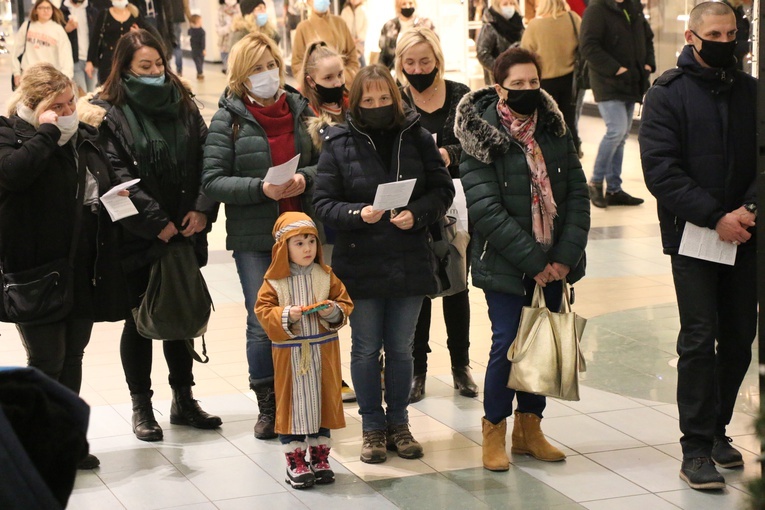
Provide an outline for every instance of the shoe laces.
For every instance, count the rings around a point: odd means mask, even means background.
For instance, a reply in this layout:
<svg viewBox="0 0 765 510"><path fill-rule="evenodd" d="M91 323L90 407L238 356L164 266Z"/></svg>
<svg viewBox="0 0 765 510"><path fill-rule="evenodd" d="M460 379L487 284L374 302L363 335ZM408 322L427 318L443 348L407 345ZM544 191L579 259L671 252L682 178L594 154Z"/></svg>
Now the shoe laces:
<svg viewBox="0 0 765 510"><path fill-rule="evenodd" d="M396 444L401 444L405 445L415 443L413 436L410 431L408 425L404 424L391 428L389 433L391 437Z"/></svg>
<svg viewBox="0 0 765 510"><path fill-rule="evenodd" d="M386 435L384 431L380 430L372 430L374 431L364 432L363 437L363 446L371 448L378 447L383 447L386 439Z"/></svg>
<svg viewBox="0 0 765 510"><path fill-rule="evenodd" d="M306 473L310 471L306 462L305 457L305 451L300 448L298 448L291 452L286 454L288 464L291 470L297 474L302 474Z"/></svg>
<svg viewBox="0 0 765 510"><path fill-rule="evenodd" d="M311 464L318 469L328 469L330 468L328 459L330 451L330 447L326 445L319 445L317 446L311 446L310 449Z"/></svg>

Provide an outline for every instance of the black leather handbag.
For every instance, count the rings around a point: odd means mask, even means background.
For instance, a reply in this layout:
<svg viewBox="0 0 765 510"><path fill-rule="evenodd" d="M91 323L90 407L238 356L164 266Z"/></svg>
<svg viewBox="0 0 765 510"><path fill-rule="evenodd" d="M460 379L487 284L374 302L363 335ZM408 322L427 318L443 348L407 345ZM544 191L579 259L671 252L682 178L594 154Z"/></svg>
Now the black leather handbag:
<svg viewBox="0 0 765 510"><path fill-rule="evenodd" d="M73 233L68 258L57 259L37 267L16 272L8 273L0 266L0 276L2 280L2 306L0 306L0 321L28 325L35 325L56 322L63 319L71 310L73 303L73 267L81 226L84 198L86 167L82 164L78 164L78 194L75 201L74 222Z"/></svg>

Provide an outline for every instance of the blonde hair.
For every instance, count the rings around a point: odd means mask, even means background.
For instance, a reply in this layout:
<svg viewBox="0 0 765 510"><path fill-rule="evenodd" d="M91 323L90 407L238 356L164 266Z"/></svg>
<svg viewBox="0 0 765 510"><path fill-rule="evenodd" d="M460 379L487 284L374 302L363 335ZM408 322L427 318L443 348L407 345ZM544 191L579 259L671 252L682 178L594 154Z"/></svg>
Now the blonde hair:
<svg viewBox="0 0 765 510"><path fill-rule="evenodd" d="M76 87L73 81L49 63L41 62L31 66L23 72L20 84L8 102L8 116L16 114L20 102L35 112L35 119L50 106L56 97L71 88L75 92Z"/></svg>
<svg viewBox="0 0 765 510"><path fill-rule="evenodd" d="M401 10L401 3L402 5L404 1L408 1L406 0L395 0L395 8L398 14ZM417 1L415 0L413 0L414 5L415 3L415 9L417 6Z"/></svg>
<svg viewBox="0 0 765 510"><path fill-rule="evenodd" d="M272 39L261 33L250 33L245 36L232 47L229 58L228 87L231 94L242 98L247 95L249 78L254 72L255 65L262 57L269 50L279 68L280 87L284 87L285 80L283 58L276 44Z"/></svg>
<svg viewBox="0 0 765 510"><path fill-rule="evenodd" d="M536 17L551 17L555 19L559 16L568 12L570 8L565 0L540 0L536 10Z"/></svg>
<svg viewBox="0 0 765 510"><path fill-rule="evenodd" d="M428 44L435 57L437 70L436 80L442 79L444 74L445 60L438 37L431 29L423 27L414 27L402 33L396 45L395 60L395 69L397 78L402 84L406 86L408 82L403 72L403 54L414 46L421 43Z"/></svg>
<svg viewBox="0 0 765 510"><path fill-rule="evenodd" d="M490 5L491 8L495 11L499 13L501 10L501 5L500 5L502 0L491 0ZM515 4L516 9L519 7L518 2L518 0L511 0L513 4Z"/></svg>
<svg viewBox="0 0 765 510"><path fill-rule="evenodd" d="M303 61L303 69L300 77L298 77L302 94L308 99L311 106L317 110L323 103L316 90L307 81L308 76L314 74L320 61L329 58L338 58L343 62L342 56L333 48L329 46L323 41L317 41L310 44L307 48ZM311 78L315 81L314 75Z"/></svg>

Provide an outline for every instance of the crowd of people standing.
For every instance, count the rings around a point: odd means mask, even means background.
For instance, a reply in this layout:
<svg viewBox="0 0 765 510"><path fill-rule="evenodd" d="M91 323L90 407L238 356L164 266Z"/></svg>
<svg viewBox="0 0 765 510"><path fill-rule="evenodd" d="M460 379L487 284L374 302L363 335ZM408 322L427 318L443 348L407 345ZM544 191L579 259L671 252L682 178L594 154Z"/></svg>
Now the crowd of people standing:
<svg viewBox="0 0 765 510"><path fill-rule="evenodd" d="M643 203L620 187L623 154L636 103L642 102L656 67L651 30L637 0L591 0L586 9L558 0L526 1L526 21L516 0L491 0L477 42L478 59L485 71L487 87L477 90L445 77L446 60L432 20L420 15L415 1L395 0L396 16L382 28L378 63L365 66L363 1L349 0L341 18L330 13L328 0L307 0L311 15L296 26L289 68L298 88L287 83L288 64L278 46L278 33L263 0L221 0L217 25L226 83L208 130L191 91L169 67L169 41L136 5L120 0L98 9L87 1L66 0L62 10L48 0L38 0L19 32L13 74L16 91L0 124L0 258L4 272L21 271L73 254L73 306L66 318L18 325L29 363L78 393L82 378L82 359L95 321L124 321L119 351L132 402L132 429L140 441L160 441L164 434L152 411L152 339L139 333L133 313L147 290L152 266L172 243L192 245L198 267L207 264L207 240L222 202L226 213L226 248L233 253L247 313L245 331L248 380L260 407L253 435L260 440L279 438L287 457L287 481L297 489L335 480L328 460L331 429L342 427L340 357L335 331L347 323L351 329L350 373L362 419L361 462L384 463L390 450L406 460L422 457L423 449L409 428L408 405L425 398L432 296L440 291L432 234L454 200L456 186L464 189L471 240L466 254L472 286L484 293L492 334L483 391L483 466L492 471L508 470L507 419L514 416L511 452L553 462L566 458L541 432L546 397L507 388L512 365L507 356L535 287L542 287L548 308L558 310L568 285L584 277L591 208ZM684 458L680 476L694 488L718 488L724 483L713 467L743 462L724 433L754 334L754 296L735 293L742 324L708 323L688 303L714 291L733 302L730 292L688 282L745 277L754 261L750 232L756 212L751 158L730 156L723 143L712 145L721 170L700 168L698 161L676 162L684 143L703 144L702 138L671 130L661 116L683 102L686 93L710 111L746 116L743 98L753 94L753 82L735 71L735 17L732 8L705 3L693 10L677 72L663 76L649 92L640 139L646 183L658 200L665 251L671 253L681 314L679 389ZM202 429L219 428L223 420L204 411L193 397L193 338L162 342L173 394L170 422ZM441 298L454 387L465 398L479 396L470 368L470 305L468 289ZM739 246L740 259L728 273L676 255L679 220L718 230L721 239ZM581 53L606 131L588 180L581 163L581 141L577 127L577 58ZM141 178L126 191L138 214L110 222L98 200L112 185ZM413 179L412 195L404 206L383 210L372 207L379 185ZM716 355L732 374L699 391L693 371L714 371L716 330L727 334ZM296 160L295 175L278 184L267 178L269 168ZM753 138L737 128L736 149L746 155ZM714 137L695 112L681 113ZM46 243L25 234L45 228ZM99 460L89 454L79 465L94 468ZM717 303L710 298L704 313L715 317ZM693 337L700 321L707 335ZM42 200L52 205L43 211L33 205ZM699 415L717 416L701 425Z"/></svg>

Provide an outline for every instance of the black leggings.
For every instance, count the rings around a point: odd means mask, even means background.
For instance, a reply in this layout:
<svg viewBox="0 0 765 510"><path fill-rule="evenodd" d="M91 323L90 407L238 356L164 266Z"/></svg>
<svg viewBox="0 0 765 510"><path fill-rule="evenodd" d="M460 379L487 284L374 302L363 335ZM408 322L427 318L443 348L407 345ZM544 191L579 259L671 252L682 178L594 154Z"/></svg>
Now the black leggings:
<svg viewBox="0 0 765 510"><path fill-rule="evenodd" d="M447 345L450 355L452 367L461 367L469 365L469 350L470 308L468 294L468 289L456 294L442 298L443 306L443 313L447 335ZM431 320L431 298L424 297L414 336L413 354L414 360L413 371L415 375L425 374L427 370L427 356L431 351L429 347L429 335Z"/></svg>
<svg viewBox="0 0 765 510"><path fill-rule="evenodd" d="M154 340L146 338L140 335L132 318L125 320L120 346L120 354L127 383L131 394L140 394L150 392L151 386L152 350ZM193 359L184 341L162 341L163 349L169 372L169 382L171 387L193 386L193 376L192 371Z"/></svg>
<svg viewBox="0 0 765 510"><path fill-rule="evenodd" d="M93 320L82 318L68 318L63 321L47 324L31 326L27 325L17 325L22 343L27 353L28 365L37 368L50 377L79 395L82 379L82 361L85 348L89 342L93 325Z"/></svg>

